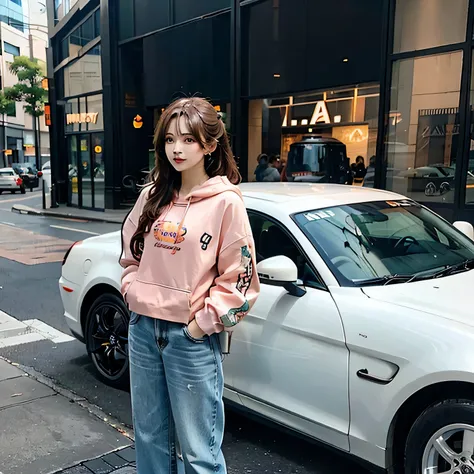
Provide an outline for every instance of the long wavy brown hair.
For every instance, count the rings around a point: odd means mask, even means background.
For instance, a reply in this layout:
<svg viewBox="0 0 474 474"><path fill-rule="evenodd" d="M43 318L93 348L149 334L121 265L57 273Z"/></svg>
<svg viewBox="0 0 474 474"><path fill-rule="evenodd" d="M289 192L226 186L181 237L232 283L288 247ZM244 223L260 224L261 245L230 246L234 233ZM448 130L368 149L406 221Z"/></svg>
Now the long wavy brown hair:
<svg viewBox="0 0 474 474"><path fill-rule="evenodd" d="M136 231L131 239L130 248L133 257L140 260L143 249L145 235L150 231L152 225L181 189L181 173L176 171L166 156L165 147L165 138L172 120L183 118L191 134L203 148L212 149L215 144L218 144L213 152L205 157L205 168L207 175L211 178L217 176L226 176L232 184L237 184L242 180L230 146L224 123L218 113L210 103L205 99L193 97L178 99L167 107L161 116L157 125L154 136L155 166L150 174L151 186L148 197L143 209Z"/></svg>

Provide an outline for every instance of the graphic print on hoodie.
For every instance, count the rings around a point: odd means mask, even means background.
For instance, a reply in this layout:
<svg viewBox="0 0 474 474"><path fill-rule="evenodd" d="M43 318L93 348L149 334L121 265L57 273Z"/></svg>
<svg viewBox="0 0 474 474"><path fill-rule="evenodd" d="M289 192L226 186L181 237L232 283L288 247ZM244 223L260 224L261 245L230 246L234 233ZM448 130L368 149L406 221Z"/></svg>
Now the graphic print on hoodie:
<svg viewBox="0 0 474 474"><path fill-rule="evenodd" d="M210 179L202 185L193 189L185 199L174 201L151 226L151 231L145 236L142 256L139 263L131 254L130 241L135 231L150 189L150 186L143 189L134 207L125 220L122 231L122 252L120 263L124 269L122 276L122 293L131 311L155 318L187 324L195 317L200 328L209 335L235 326L249 311L258 297L260 285L255 268L255 249L249 221L240 190L229 182L227 178L218 176Z"/></svg>

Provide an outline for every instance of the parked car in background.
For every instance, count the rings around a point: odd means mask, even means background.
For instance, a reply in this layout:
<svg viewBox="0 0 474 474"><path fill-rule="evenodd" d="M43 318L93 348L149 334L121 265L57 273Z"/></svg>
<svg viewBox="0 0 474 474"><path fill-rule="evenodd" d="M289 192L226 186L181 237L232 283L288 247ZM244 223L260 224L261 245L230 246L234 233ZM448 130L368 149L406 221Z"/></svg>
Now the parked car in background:
<svg viewBox="0 0 474 474"><path fill-rule="evenodd" d="M34 163L13 163L12 167L18 175L22 178L25 188L30 189L31 191L35 188L39 186L39 180L38 171Z"/></svg>
<svg viewBox="0 0 474 474"><path fill-rule="evenodd" d="M23 194L26 194L26 189L22 179L14 170L13 168L2 168L0 171L0 195L4 191L8 191L13 194L19 191Z"/></svg>
<svg viewBox="0 0 474 474"><path fill-rule="evenodd" d="M367 188L328 184L286 183L249 183L241 185L255 242L262 294L248 315L235 328L230 353L224 361L226 401L307 436L316 439L396 474L472 473L474 456L474 319L469 290L474 286L474 228L463 221L452 225L427 208L399 194ZM120 231L75 243L65 255L59 283L65 318L73 334L85 344L99 375L111 385L124 385L128 379L128 332L129 314L120 292L121 267L118 262L121 252ZM146 279L139 269L137 278Z"/></svg>
<svg viewBox="0 0 474 474"><path fill-rule="evenodd" d="M44 164L41 171L42 171L42 176L46 186L46 193L47 191L48 193L51 188L51 163L52 162L48 161L44 163Z"/></svg>

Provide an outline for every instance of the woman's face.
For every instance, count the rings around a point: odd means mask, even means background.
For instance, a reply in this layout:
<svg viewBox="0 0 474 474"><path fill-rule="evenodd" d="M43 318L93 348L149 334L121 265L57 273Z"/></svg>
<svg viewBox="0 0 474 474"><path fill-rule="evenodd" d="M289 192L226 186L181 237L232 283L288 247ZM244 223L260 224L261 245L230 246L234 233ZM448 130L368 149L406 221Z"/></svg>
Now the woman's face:
<svg viewBox="0 0 474 474"><path fill-rule="evenodd" d="M167 158L175 169L180 172L189 170L199 166L203 166L204 157L206 152L200 143L191 135L189 130L183 117L179 117L179 128L178 125L178 118L174 117L170 122L169 127L165 136L165 150Z"/></svg>

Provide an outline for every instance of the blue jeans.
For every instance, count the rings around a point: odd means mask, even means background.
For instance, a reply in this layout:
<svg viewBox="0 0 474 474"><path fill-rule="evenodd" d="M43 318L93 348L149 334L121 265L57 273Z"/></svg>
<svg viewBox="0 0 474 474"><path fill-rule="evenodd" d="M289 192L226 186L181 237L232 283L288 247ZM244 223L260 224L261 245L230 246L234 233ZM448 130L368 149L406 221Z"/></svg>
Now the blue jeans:
<svg viewBox="0 0 474 474"><path fill-rule="evenodd" d="M156 319L132 313L129 330L129 349L132 407L136 450L137 474L207 474L226 474L226 466L221 448L224 430L223 379L221 353L217 335L195 339L190 336L185 325ZM181 449L183 463L176 455L177 441Z"/></svg>

